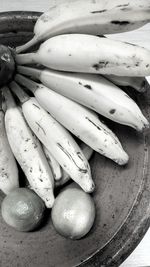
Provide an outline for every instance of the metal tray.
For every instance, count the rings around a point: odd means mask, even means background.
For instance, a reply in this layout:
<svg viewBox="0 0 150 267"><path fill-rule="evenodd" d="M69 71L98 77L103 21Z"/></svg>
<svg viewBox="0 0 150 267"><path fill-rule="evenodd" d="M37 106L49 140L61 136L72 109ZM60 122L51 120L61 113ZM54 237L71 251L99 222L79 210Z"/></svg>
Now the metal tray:
<svg viewBox="0 0 150 267"><path fill-rule="evenodd" d="M53 267L94 266L92 267L118 266L125 260L138 244L146 232L150 224L150 164L149 160L150 146L150 132L143 134L139 134L128 127L125 127L118 124L107 121L112 130L117 134L130 157L129 165L123 167L119 167L111 161L95 153L90 162L92 170L93 178L96 184L96 190L93 195L96 205L97 214L94 226L88 235L82 239L78 241L67 240L56 233L52 225L49 211L45 222L39 230L27 233L18 232L5 224L0 215L0 234L1 238L0 247L0 266L3 267ZM34 24L40 13L34 12L21 12L16 12L0 13L0 43L14 47L27 41L32 37ZM143 94L136 93L130 88L128 88L132 96L139 105L146 117L150 120L150 90ZM2 192L0 195L0 202L4 198Z"/></svg>

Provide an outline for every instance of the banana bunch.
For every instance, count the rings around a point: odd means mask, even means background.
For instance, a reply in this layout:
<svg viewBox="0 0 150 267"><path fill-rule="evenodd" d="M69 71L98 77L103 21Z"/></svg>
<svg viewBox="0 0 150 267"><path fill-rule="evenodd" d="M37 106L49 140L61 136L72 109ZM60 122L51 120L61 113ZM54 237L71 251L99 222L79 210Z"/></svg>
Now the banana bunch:
<svg viewBox="0 0 150 267"><path fill-rule="evenodd" d="M0 188L6 194L13 188L19 187L18 171L16 161L23 171L29 183L30 188L36 192L48 208L52 208L55 200L55 188L62 186L71 179L81 187L85 192L90 193L94 191L95 185L91 172L89 161L94 151L110 159L119 165L124 165L128 163L129 157L115 133L103 121L102 116L117 124L128 126L141 133L149 127L149 121L145 117L136 102L126 93L126 87L139 93L145 93L149 86L145 76L150 76L150 51L139 46L107 38L102 35L134 30L150 22L150 0L136 0L129 1L121 0L77 0L53 6L46 12L40 16L35 25L33 39L21 46L17 47L15 55L16 71L12 81L6 86L2 90L6 106L5 111L0 111L1 140L0 145L0 171L1 175ZM20 53L39 43L39 48L29 53Z"/></svg>

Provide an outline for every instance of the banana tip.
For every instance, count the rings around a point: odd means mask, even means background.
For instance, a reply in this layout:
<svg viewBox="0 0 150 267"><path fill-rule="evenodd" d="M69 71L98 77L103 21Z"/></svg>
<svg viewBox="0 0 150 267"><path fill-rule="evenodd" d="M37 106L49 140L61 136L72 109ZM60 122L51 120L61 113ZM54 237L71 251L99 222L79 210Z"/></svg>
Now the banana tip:
<svg viewBox="0 0 150 267"><path fill-rule="evenodd" d="M90 182L90 183L85 186L85 185L84 183L84 187L81 188L87 193L92 193L95 189L95 185L93 181Z"/></svg>
<svg viewBox="0 0 150 267"><path fill-rule="evenodd" d="M145 120L141 127L137 127L136 130L140 133L148 133L149 131L150 126L148 120L145 119Z"/></svg>
<svg viewBox="0 0 150 267"><path fill-rule="evenodd" d="M129 158L128 154L124 151L124 152L121 158L114 160L118 165L122 166L127 164L129 160Z"/></svg>
<svg viewBox="0 0 150 267"><path fill-rule="evenodd" d="M149 133L150 126L148 121L147 124L145 124L142 130L143 133L145 134Z"/></svg>
<svg viewBox="0 0 150 267"><path fill-rule="evenodd" d="M49 198L44 199L46 200L44 201L47 208L52 208L54 204L55 200L54 196L52 196L52 197L48 199Z"/></svg>

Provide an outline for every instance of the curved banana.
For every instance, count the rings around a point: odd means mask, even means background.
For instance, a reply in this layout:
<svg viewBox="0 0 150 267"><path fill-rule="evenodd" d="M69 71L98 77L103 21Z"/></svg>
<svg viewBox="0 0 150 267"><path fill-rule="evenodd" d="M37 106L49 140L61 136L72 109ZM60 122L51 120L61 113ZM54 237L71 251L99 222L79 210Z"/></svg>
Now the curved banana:
<svg viewBox="0 0 150 267"><path fill-rule="evenodd" d="M145 77L130 77L124 76L126 77L121 76L107 75L105 75L105 78L112 82L116 85L124 87L131 87L137 91L141 93L144 93L146 90L148 86L148 83Z"/></svg>
<svg viewBox="0 0 150 267"><path fill-rule="evenodd" d="M92 111L73 101L49 89L41 84L32 81L18 74L15 77L16 81L23 85L33 92L37 100L44 109L48 111L51 115L67 129L80 139L85 143L89 145L93 149L103 155L111 159L117 163L121 165L128 163L128 156L122 147L117 137L113 134L111 130L99 120L97 115Z"/></svg>
<svg viewBox="0 0 150 267"><path fill-rule="evenodd" d="M11 191L12 190L18 187L19 187L19 183L18 170L16 162L9 144L6 133L5 126L4 113L2 109L0 111L0 189L6 194L10 193Z"/></svg>
<svg viewBox="0 0 150 267"><path fill-rule="evenodd" d="M81 104L87 107L112 120L121 124L128 125L134 128L139 131L141 131L149 125L148 121L143 115L141 111L137 105L125 92L103 77L99 75L84 74L74 73L69 73L57 71L49 70L40 70L32 68L24 67L18 67L18 71L26 75L39 79L41 83L60 94L68 98L72 99Z"/></svg>
<svg viewBox="0 0 150 267"><path fill-rule="evenodd" d="M67 34L53 37L49 39L42 44L37 52L33 53L24 54L16 55L16 60L18 64L22 64L37 63L41 64L49 68L57 70L75 72L94 73L121 76L150 76L150 51L142 47L119 41L106 38L83 34Z"/></svg>
<svg viewBox="0 0 150 267"><path fill-rule="evenodd" d="M130 1L126 0L85 0L77 0L75 1L69 1L59 4L53 6L46 12L40 16L35 25L34 30L34 35L33 39L26 44L17 48L16 50L18 53L25 50L37 42L45 40L53 36L66 33L83 33L96 35L109 34L130 31L138 28L142 26L150 21L150 0L134 0Z"/></svg>
<svg viewBox="0 0 150 267"><path fill-rule="evenodd" d="M34 97L30 98L27 94L17 87L13 86L13 91L18 97L22 103L22 111L28 124L39 139L46 147L50 151L54 157L58 162L65 170L75 182L79 184L85 192L92 192L94 189L94 183L92 179L91 174L90 167L86 159L81 150L68 131L43 109L38 103Z"/></svg>
<svg viewBox="0 0 150 267"><path fill-rule="evenodd" d="M54 183L53 176L39 141L30 129L27 124L20 110L16 105L10 92L8 88L4 88L3 93L5 97L7 105L7 109L5 115L5 123L8 140L12 150L15 157L25 174L30 184L32 189L41 197L47 207L50 208L53 206L54 200L54 196L53 191Z"/></svg>
<svg viewBox="0 0 150 267"><path fill-rule="evenodd" d="M59 181L62 177L62 171L60 166L56 159L55 159L49 150L43 145L43 149L46 156L48 162L51 168L54 178L55 181Z"/></svg>

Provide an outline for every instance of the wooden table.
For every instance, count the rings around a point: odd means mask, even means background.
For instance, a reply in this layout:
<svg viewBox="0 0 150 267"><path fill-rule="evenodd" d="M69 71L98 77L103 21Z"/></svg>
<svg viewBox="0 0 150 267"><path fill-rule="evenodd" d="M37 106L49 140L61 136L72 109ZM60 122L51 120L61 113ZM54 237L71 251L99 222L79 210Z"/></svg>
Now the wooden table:
<svg viewBox="0 0 150 267"><path fill-rule="evenodd" d="M51 2L61 2L64 0L0 0L0 12L7 11L25 10L28 11L40 11L42 12L48 9L50 1ZM140 267L145 266L150 267L150 249L149 251L150 243L150 229L149 229L142 241L140 243L134 251L128 258L120 267ZM148 24L140 29L133 32L126 33L113 35L113 38L120 40L126 41L141 45L146 48L150 49L150 24ZM150 82L150 77L148 79Z"/></svg>

